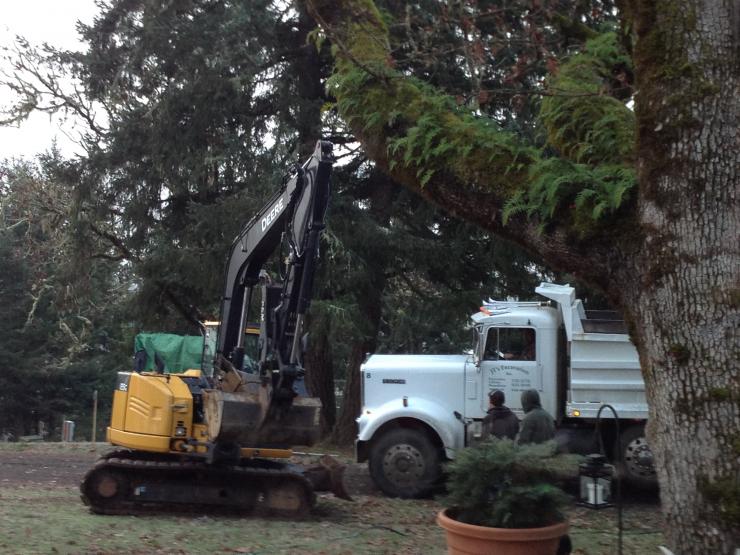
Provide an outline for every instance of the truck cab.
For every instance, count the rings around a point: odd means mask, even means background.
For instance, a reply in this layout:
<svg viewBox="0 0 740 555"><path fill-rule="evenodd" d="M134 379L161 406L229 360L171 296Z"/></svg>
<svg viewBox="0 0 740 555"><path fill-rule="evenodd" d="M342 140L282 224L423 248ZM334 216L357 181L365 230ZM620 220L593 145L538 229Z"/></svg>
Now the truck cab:
<svg viewBox="0 0 740 555"><path fill-rule="evenodd" d="M488 394L495 390L503 391L509 408L522 419L521 392L532 389L538 391L543 408L554 417L564 443L571 447L591 441L596 416L604 404L616 407L625 433L613 438L620 445L628 474L647 483L654 480L652 457L644 437L647 408L637 352L617 316L585 311L571 286L543 283L536 290L547 301L484 301L479 311L471 316L473 351L459 355L371 355L361 367L362 412L357 420L359 429L356 445L357 462L368 461L370 473L377 486L387 494L402 497L420 497L432 492L441 477L441 462L455 457L456 451L481 439L482 421L488 411Z"/></svg>
<svg viewBox="0 0 740 555"><path fill-rule="evenodd" d="M535 388L540 394L543 408L553 415L557 413L558 338L559 312L545 303L533 302L488 302L481 307L481 311L472 316L476 338L474 371L465 372L465 413L468 418L483 418L488 408L488 392L496 390L504 391L508 405L519 417L523 415L520 400L521 392Z"/></svg>
<svg viewBox="0 0 740 555"><path fill-rule="evenodd" d="M521 391L538 389L545 409L554 415L557 403L557 346L559 313L546 302L489 302L472 316L473 348L468 355L372 355L362 367L362 412L358 420L357 461L368 460L371 474L376 484L387 494L405 497L417 497L432 491L440 476L439 465L442 460L454 458L456 451L480 438L482 421L488 410L488 393L498 388L505 393L508 405L520 418L523 414L520 401Z"/></svg>

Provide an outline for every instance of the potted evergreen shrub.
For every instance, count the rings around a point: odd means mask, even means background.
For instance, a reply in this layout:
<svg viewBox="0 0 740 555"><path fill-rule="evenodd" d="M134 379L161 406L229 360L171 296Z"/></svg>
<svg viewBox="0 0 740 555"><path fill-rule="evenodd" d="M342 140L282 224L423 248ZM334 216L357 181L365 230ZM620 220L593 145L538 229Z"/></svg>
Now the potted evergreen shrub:
<svg viewBox="0 0 740 555"><path fill-rule="evenodd" d="M533 555L556 554L561 537L567 534L568 526L563 510L570 498L554 483L561 479L571 470L577 468L578 457L573 455L557 455L555 443L519 445L509 439L492 439L470 448L461 450L454 461L448 465L448 508L438 514L437 523L446 530L449 554L502 554Z"/></svg>

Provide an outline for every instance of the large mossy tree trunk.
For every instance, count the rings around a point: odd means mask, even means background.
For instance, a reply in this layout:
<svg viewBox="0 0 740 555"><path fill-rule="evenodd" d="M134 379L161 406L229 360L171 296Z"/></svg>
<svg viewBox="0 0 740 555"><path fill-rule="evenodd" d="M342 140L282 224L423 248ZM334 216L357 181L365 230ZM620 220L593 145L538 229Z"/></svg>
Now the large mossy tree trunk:
<svg viewBox="0 0 740 555"><path fill-rule="evenodd" d="M559 67L559 92L543 102L543 125L547 128L551 151L540 151L513 135L466 114L434 90L395 71L386 25L372 0L307 0L310 10L335 46L336 69L330 85L343 118L376 164L396 180L447 210L538 253L552 268L569 271L602 289L624 313L640 356L650 410L649 439L655 455L669 544L676 554L732 553L740 544L740 350L738 346L740 318L740 218L738 190L740 104L738 2L687 0L625 0L619 4L631 58L614 43L597 38ZM635 112L624 108L624 95L608 93L610 79L634 71ZM604 203L589 205L583 200L604 193ZM552 196L540 195L555 179L559 184ZM506 223L503 213L514 204L519 208ZM622 144L635 135L636 145ZM600 135L601 144L588 145Z"/></svg>
<svg viewBox="0 0 740 555"><path fill-rule="evenodd" d="M624 17L634 25L636 36L634 59L637 79L638 159L640 194L637 210L642 236L640 251L632 256L621 292L622 304L632 316L650 407L649 437L655 456L661 488L661 498L672 547L676 553L731 553L740 546L740 342L738 310L740 303L740 215L738 207L740 156L739 126L740 70L737 19L730 2L645 1L625 5Z"/></svg>

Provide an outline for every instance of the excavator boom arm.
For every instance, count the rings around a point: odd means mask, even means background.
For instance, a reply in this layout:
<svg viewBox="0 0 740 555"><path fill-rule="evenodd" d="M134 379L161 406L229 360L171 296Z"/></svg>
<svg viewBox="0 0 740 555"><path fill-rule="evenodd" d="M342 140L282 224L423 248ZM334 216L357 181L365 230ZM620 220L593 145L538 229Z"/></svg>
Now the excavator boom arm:
<svg viewBox="0 0 740 555"><path fill-rule="evenodd" d="M270 318L274 323L269 342L266 337L261 337L262 344L267 346L278 363L281 387L289 388L300 365L300 339L303 317L310 303L320 234L324 227L324 220L329 198L329 180L333 163L332 144L326 141L318 141L313 155L286 180L281 188L273 195L260 212L246 224L232 245L226 265L224 291L221 309L221 323L217 344L217 356L225 357L236 369L241 368L243 357L243 338L254 288L259 284L260 274L268 258L279 246L284 235L290 247L280 301ZM264 325L262 335L266 333Z"/></svg>

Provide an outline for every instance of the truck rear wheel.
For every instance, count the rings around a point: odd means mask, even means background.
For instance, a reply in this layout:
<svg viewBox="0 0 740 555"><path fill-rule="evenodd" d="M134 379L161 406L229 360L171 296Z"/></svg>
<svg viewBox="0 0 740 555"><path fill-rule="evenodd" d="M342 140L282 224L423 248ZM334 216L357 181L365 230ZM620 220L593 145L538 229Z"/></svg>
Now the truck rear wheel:
<svg viewBox="0 0 740 555"><path fill-rule="evenodd" d="M441 452L434 445L426 433L420 430L405 428L396 428L385 433L370 447L369 468L371 476L376 485L387 495L392 497L411 498L421 498L429 495L434 491L441 476Z"/></svg>
<svg viewBox="0 0 740 555"><path fill-rule="evenodd" d="M626 482L634 486L642 488L651 488L657 486L657 480L652 452L646 438L644 426L631 426L621 433L619 445L621 450L621 463L622 474Z"/></svg>

